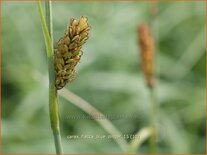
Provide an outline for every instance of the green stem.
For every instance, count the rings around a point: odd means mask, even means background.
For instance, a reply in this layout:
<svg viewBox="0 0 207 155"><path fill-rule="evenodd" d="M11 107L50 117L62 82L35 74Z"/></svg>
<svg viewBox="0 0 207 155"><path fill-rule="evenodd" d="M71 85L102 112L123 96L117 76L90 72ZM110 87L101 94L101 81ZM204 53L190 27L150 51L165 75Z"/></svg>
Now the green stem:
<svg viewBox="0 0 207 155"><path fill-rule="evenodd" d="M127 154L133 154L137 151L135 150L139 150L139 148L143 142L149 138L150 136L151 138L152 132L152 128L150 127L145 127L141 129L136 133L136 136L140 138L134 138L136 139L131 140L127 148L126 153Z"/></svg>
<svg viewBox="0 0 207 155"><path fill-rule="evenodd" d="M150 123L152 130L152 134L149 142L150 150L149 150L151 154L156 153L156 124L157 108L156 97L154 87L149 87L150 94L151 104L151 110Z"/></svg>
<svg viewBox="0 0 207 155"><path fill-rule="evenodd" d="M53 31L52 16L52 2L50 1L46 1L45 4L45 9L46 23L48 30L51 40L52 45L51 45L53 49Z"/></svg>
<svg viewBox="0 0 207 155"><path fill-rule="evenodd" d="M53 42L52 23L52 16L51 1L47 1L45 2L46 16L46 22L45 20L42 9L41 2L40 0L36 3L38 3L38 8L40 16L41 23L44 37L46 47L47 51L48 64L49 76L49 106L50 120L51 126L53 133L56 150L56 154L63 154L63 151L61 141L60 129L59 124L58 105L57 94L57 90L55 86L55 80L54 63L54 59Z"/></svg>
<svg viewBox="0 0 207 155"><path fill-rule="evenodd" d="M106 118L102 119L97 118L100 116L103 116L104 118L104 114L103 114L89 103L75 94L68 90L64 88L59 91L59 95L63 97L64 98L69 101L76 106L93 117L95 121L97 121L105 130L106 131L113 136L114 135L121 135L120 131L113 125L111 121ZM127 141L123 138L114 138L115 141L125 153L126 150L127 144Z"/></svg>
<svg viewBox="0 0 207 155"><path fill-rule="evenodd" d="M150 121L150 125L152 129L152 134L149 143L149 153L153 154L157 153L156 146L156 132L157 134L156 128L157 110L158 109L157 104L156 96L155 91L155 87L154 85L152 86L148 86L149 91L150 95L151 105ZM149 23L152 35L154 39L154 42L156 49L158 48L157 43L157 20L156 22L158 8L157 3L159 2L153 1L150 5L150 23ZM153 61L155 67L154 69L155 71L156 65L155 61L156 59L156 54L153 56L155 57ZM156 71L157 73L157 70Z"/></svg>

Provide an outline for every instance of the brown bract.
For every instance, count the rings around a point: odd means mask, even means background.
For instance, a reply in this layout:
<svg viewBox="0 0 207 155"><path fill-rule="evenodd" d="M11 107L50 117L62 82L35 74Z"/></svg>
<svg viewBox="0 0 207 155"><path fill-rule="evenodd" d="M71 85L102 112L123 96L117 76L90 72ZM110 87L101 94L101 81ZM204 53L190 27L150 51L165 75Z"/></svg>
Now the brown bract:
<svg viewBox="0 0 207 155"><path fill-rule="evenodd" d="M57 47L54 52L55 52L55 65L56 83L56 88L59 89L63 88L67 83L72 81L74 79L75 67L80 60L82 53L81 49L83 44L85 43L88 38L90 27L87 22L87 18L85 17L81 17L78 21L72 18L63 37L58 41L57 46Z"/></svg>
<svg viewBox="0 0 207 155"><path fill-rule="evenodd" d="M154 73L153 66L154 48L154 42L152 36L150 34L148 26L144 24L142 24L138 26L138 36L139 40L138 42L140 47L141 55L141 63L143 72L144 72L147 84L149 87L153 87L154 83L154 79L153 75Z"/></svg>

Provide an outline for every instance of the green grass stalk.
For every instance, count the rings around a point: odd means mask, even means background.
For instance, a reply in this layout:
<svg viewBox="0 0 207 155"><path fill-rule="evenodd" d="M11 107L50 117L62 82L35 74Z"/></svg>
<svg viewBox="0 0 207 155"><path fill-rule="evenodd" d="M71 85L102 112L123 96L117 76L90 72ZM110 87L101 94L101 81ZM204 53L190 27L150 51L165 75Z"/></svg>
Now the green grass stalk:
<svg viewBox="0 0 207 155"><path fill-rule="evenodd" d="M38 8L40 16L41 24L43 32L45 43L47 51L48 64L49 76L49 104L50 122L53 133L56 151L56 154L63 154L63 151L61 141L60 129L59 124L58 105L57 94L57 90L55 86L55 80L54 63L54 59L53 42L52 23L52 14L51 1L47 1L45 2L46 16L46 22L43 13L42 7L41 4L41 0L37 1L38 5Z"/></svg>
<svg viewBox="0 0 207 155"><path fill-rule="evenodd" d="M149 88L151 103L150 121L150 125L152 129L152 132L151 137L149 143L149 153L154 154L156 153L156 126L157 110L157 104L155 92L154 87L147 87Z"/></svg>

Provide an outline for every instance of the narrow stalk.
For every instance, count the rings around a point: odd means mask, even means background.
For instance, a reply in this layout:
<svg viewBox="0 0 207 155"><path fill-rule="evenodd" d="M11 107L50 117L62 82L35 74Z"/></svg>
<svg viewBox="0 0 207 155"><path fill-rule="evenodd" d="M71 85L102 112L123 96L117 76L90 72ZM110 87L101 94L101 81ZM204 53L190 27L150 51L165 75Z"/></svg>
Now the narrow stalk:
<svg viewBox="0 0 207 155"><path fill-rule="evenodd" d="M151 105L150 120L150 125L152 129L152 132L151 137L149 143L150 148L149 149L149 153L154 154L152 153L156 153L156 124L157 108L156 97L154 87L148 87L150 92Z"/></svg>
<svg viewBox="0 0 207 155"><path fill-rule="evenodd" d="M59 125L58 106L57 94L57 90L55 86L55 82L54 63L54 56L53 58L54 53L54 51L51 56L49 58L49 96L49 109L50 115L51 127L53 131L54 141L55 142L56 154L62 154L63 152L61 141L60 129ZM51 1L46 1L45 4L46 22L49 33L51 40L51 46L53 50L53 35L52 12Z"/></svg>
<svg viewBox="0 0 207 155"><path fill-rule="evenodd" d="M45 9L46 23L48 30L51 40L51 45L53 50L53 31L52 16L52 2L50 1L46 1L45 4Z"/></svg>
<svg viewBox="0 0 207 155"><path fill-rule="evenodd" d="M53 132L55 145L56 149L56 154L63 154L62 146L61 141L60 131L59 124L58 106L57 95L57 90L55 86L55 81L54 62L54 53L53 49L52 22L52 16L51 1L47 1L45 2L46 16L46 22L45 20L42 9L41 2L40 0L36 3L38 3L38 8L40 16L43 33L44 35L45 43L47 50L48 65L49 75L49 107L50 119L51 127Z"/></svg>
<svg viewBox="0 0 207 155"><path fill-rule="evenodd" d="M136 138L130 141L130 142L127 148L126 154L132 154L136 153L136 150L138 150L142 143L146 140L151 137L152 133L152 128L150 127L145 127L141 129L136 133L136 136L139 138Z"/></svg>
<svg viewBox="0 0 207 155"><path fill-rule="evenodd" d="M154 85L150 87L148 86L149 91L150 95L151 105L150 125L152 128L152 134L149 143L149 153L153 154L157 153L156 146L156 132L157 134L156 128L157 110L158 109L157 104L156 96L155 91L155 87ZM159 2L153 1L152 1L150 5L150 17L151 15L150 23L149 23L152 35L154 39L154 46L156 47L155 49L159 48L157 46L157 28L156 21L158 8L157 3ZM155 66L156 55L155 54L153 62L155 67L154 68L154 69L158 67Z"/></svg>
<svg viewBox="0 0 207 155"><path fill-rule="evenodd" d="M113 136L114 135L121 135L121 132L113 125L111 121L107 119L104 115L103 113L102 113L94 107L89 103L75 94L68 90L64 88L59 91L59 95L63 97L64 98L69 101L76 106L81 109L88 114L94 118L94 120L98 122L103 128L106 131ZM126 151L127 143L127 141L123 138L113 138L114 140L124 152ZM100 115L106 118L102 119L99 119Z"/></svg>

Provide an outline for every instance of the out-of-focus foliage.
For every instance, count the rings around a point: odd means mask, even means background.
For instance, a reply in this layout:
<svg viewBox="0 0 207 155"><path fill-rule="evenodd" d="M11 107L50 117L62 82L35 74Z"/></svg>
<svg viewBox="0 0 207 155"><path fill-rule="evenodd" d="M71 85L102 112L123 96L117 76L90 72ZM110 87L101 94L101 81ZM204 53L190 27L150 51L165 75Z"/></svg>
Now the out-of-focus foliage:
<svg viewBox="0 0 207 155"><path fill-rule="evenodd" d="M150 11L151 3L145 2L53 2L54 41L62 36L71 17L78 18L83 15L87 17L92 28L88 42L83 48L84 53L80 63L77 67L76 80L66 87L91 103L95 107L105 114L122 115L137 115L137 119L127 119L111 120L116 127L124 134L134 134L140 129L149 124L150 101L149 96L141 70L137 43L136 26L143 21L151 24L156 41L156 71L157 83L156 92L159 103L158 129L159 133L158 142L158 153L205 153L206 110L205 85L205 51L206 47L205 2L180 2L163 2L157 3L157 15L151 23ZM2 44L3 48L2 71L2 130L3 146L2 153L54 153L54 145L49 122L48 107L48 78L47 63L44 43L36 2L2 2ZM85 139L77 140L67 139L67 135L95 134L107 134L103 128L93 120L77 119L67 119L72 115L87 115L65 99L59 98L61 121L61 129L63 140L64 153L123 153L113 140L97 140ZM136 153L147 153L148 146L145 142Z"/></svg>

